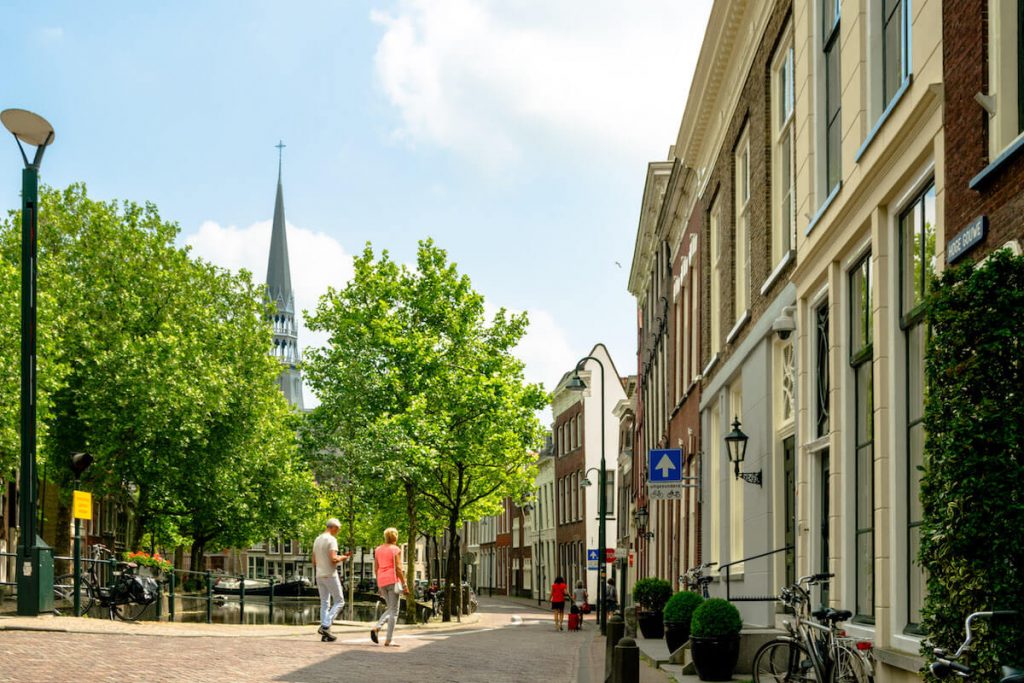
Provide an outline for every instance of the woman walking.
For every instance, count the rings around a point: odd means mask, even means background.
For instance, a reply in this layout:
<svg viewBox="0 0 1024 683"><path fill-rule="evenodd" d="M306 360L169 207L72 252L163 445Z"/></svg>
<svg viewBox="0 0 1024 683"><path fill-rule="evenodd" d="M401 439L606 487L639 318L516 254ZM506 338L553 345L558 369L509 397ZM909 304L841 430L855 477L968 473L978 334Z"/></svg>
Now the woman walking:
<svg viewBox="0 0 1024 683"><path fill-rule="evenodd" d="M580 624L582 625L585 609L584 605L588 602L588 594L586 589L582 580L577 580L574 588L572 597L575 606L578 607L579 611Z"/></svg>
<svg viewBox="0 0 1024 683"><path fill-rule="evenodd" d="M557 630L563 630L562 625L564 618L564 614L567 586L565 579L561 576L557 576L551 587L551 594L550 598L554 621Z"/></svg>
<svg viewBox="0 0 1024 683"><path fill-rule="evenodd" d="M401 567L401 548L397 545L398 531L394 528L389 528L384 531L384 543L374 550L374 571L380 595L384 598L386 608L378 623L370 632L371 641L379 643L378 633L387 624L385 646L398 646L392 643L393 634L399 608L400 594L404 592L408 597L409 591L405 575Z"/></svg>

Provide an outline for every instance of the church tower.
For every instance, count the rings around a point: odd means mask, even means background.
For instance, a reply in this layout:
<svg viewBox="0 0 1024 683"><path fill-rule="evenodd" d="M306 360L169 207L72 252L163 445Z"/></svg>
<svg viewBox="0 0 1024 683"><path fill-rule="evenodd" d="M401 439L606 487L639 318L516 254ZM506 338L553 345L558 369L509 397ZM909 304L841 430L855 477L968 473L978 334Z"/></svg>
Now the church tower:
<svg viewBox="0 0 1024 683"><path fill-rule="evenodd" d="M299 357L295 304L291 281L283 200L283 192L281 176L281 155L284 145L279 142L279 170L266 282L268 299L274 304L274 311L271 316L273 327L273 343L272 354L281 362L281 371L278 379L281 390L290 403L299 411L303 410L302 378L298 367Z"/></svg>

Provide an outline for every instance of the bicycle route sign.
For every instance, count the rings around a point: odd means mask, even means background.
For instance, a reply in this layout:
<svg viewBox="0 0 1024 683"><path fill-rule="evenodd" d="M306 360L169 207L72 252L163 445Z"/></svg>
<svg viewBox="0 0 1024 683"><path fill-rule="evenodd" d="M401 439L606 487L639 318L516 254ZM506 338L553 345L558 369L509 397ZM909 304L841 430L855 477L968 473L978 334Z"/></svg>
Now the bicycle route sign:
<svg viewBox="0 0 1024 683"><path fill-rule="evenodd" d="M651 449L648 455L648 477L647 488L648 498L656 500L681 500L682 496L683 469L682 464L682 449Z"/></svg>

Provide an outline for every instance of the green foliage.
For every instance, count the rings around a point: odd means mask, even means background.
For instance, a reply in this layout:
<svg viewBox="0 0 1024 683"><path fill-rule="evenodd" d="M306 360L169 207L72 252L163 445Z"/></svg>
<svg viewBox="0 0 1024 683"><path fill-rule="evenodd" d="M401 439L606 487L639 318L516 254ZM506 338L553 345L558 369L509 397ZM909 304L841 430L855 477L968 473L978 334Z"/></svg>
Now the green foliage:
<svg viewBox="0 0 1024 683"><path fill-rule="evenodd" d="M935 285L927 306L931 335L926 362L928 389L925 408L925 463L921 486L922 515L920 560L929 574L923 626L935 647L955 648L963 639L963 619L974 610L1020 609L1024 602L1024 549L1017 534L1024 526L1024 347L1024 260L1003 250L992 255L981 269L969 264L948 270ZM981 625L969 658L977 680L997 680L1000 664L1024 663L1024 629L1020 621L1011 625ZM933 658L929 647L921 648L926 658Z"/></svg>
<svg viewBox="0 0 1024 683"><path fill-rule="evenodd" d="M205 547L243 546L273 533L293 531L315 497L311 474L298 457L294 436L298 421L277 387L278 362L268 354L272 336L265 315L264 290L245 272L234 274L194 258L175 244L179 227L162 219L154 205L92 201L81 184L62 190L42 189L39 231L40 451L48 477L60 486L69 484L68 454L77 451L90 451L96 460L83 479L83 489L118 497L136 513L134 548L145 532L154 546L185 537L192 539L194 557ZM8 286L10 266L20 260L20 231L17 211L0 225L0 287ZM17 406L18 382L10 380L7 346L0 353L2 407ZM0 452L6 451L10 415L0 411ZM11 326L9 307L0 303L0 330ZM0 301L18 300L16 295L0 295Z"/></svg>
<svg viewBox="0 0 1024 683"><path fill-rule="evenodd" d="M648 577L638 580L633 586L633 600L646 611L661 612L672 595L672 584L666 580L654 577Z"/></svg>
<svg viewBox="0 0 1024 683"><path fill-rule="evenodd" d="M663 610L664 623L675 623L690 624L694 610L705 601L701 595L693 591L679 591L673 595L667 602Z"/></svg>
<svg viewBox="0 0 1024 683"><path fill-rule="evenodd" d="M314 315L306 315L309 328L329 334L327 346L307 352L306 377L321 401L314 415L318 439L345 454L347 481L363 493L364 511L386 518L385 526L395 525L403 514L410 530L448 530L449 584L458 586L459 554L457 530L461 524L495 512L502 497L525 498L533 484L533 452L540 444L542 429L535 412L546 405L547 397L541 386L524 382L523 365L511 352L526 332L527 318L500 310L489 322L485 317L483 299L442 250L428 240L419 244L415 269L394 263L386 251L377 256L369 245L354 263L355 276L343 290L330 289L320 300Z"/></svg>
<svg viewBox="0 0 1024 683"><path fill-rule="evenodd" d="M721 598L710 598L698 606L694 611L691 622L691 636L708 638L715 637L726 637L738 635L742 628L742 619L737 608L728 601Z"/></svg>

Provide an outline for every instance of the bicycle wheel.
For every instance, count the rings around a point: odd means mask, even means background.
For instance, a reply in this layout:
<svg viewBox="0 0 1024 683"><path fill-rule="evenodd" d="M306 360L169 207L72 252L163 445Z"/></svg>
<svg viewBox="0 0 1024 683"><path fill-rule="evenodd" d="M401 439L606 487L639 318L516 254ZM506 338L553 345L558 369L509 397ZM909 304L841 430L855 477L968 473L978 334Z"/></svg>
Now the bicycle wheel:
<svg viewBox="0 0 1024 683"><path fill-rule="evenodd" d="M144 604L133 602L115 604L111 606L111 616L124 621L131 622L148 619L155 615L155 608L154 603Z"/></svg>
<svg viewBox="0 0 1024 683"><path fill-rule="evenodd" d="M54 578L55 613L59 614L63 612L73 615L74 605L74 574L65 574ZM79 590L81 615L85 615L96 603L89 576L83 573L80 577Z"/></svg>
<svg viewBox="0 0 1024 683"><path fill-rule="evenodd" d="M783 681L790 682L800 682L819 681L811 659L805 648L795 641L779 639L768 642L759 649L755 656L753 664L753 679L754 683Z"/></svg>
<svg viewBox="0 0 1024 683"><path fill-rule="evenodd" d="M851 650L840 642L834 652L835 660L832 671L832 681L839 683L869 683L870 679L863 661L858 653Z"/></svg>

